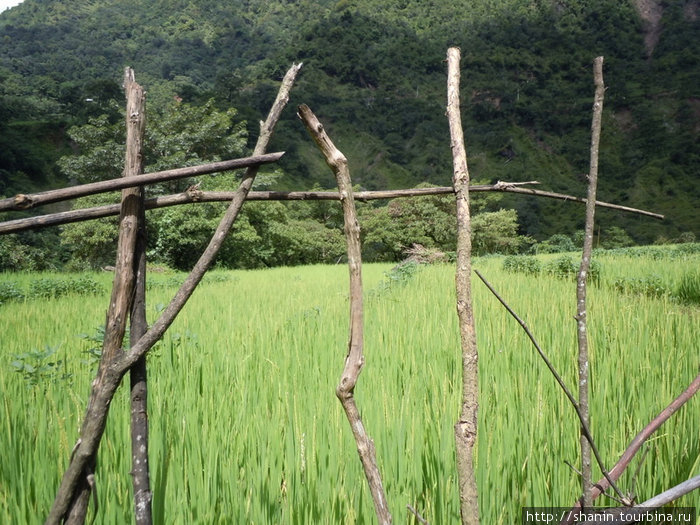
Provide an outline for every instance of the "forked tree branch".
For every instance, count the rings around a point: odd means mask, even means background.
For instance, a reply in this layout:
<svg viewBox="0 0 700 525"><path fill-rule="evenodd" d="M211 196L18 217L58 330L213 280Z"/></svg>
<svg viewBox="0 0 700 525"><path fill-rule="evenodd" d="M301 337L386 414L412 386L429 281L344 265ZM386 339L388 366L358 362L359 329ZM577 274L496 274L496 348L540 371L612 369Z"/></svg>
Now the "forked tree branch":
<svg viewBox="0 0 700 525"><path fill-rule="evenodd" d="M299 116L319 148L336 178L344 215L344 223L350 279L350 332L347 357L341 379L336 388L336 394L345 412L357 445L358 452L373 499L378 522L382 525L389 525L392 521L376 458L374 443L365 430L354 396L354 389L364 364L363 343L363 307L361 265L360 229L354 202L352 185L346 157L336 147L326 133L322 125L307 105L303 105L298 108Z"/></svg>

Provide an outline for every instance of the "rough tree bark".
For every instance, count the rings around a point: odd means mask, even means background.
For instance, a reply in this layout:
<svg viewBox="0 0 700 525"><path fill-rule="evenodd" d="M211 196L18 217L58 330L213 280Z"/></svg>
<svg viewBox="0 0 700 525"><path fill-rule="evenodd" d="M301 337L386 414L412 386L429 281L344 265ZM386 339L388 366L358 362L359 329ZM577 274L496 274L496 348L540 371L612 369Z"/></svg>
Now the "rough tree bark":
<svg viewBox="0 0 700 525"><path fill-rule="evenodd" d="M469 204L469 177L459 104L460 66L460 49L451 47L447 53L448 71L447 94L447 114L450 128L454 175L453 182L457 205L457 247L456 278L457 310L459 321L462 356L462 397L460 417L455 426L456 454L459 490L461 519L463 524L475 525L479 523L478 494L474 466L474 457L477 435L478 401L478 356L471 290L471 224Z"/></svg>
<svg viewBox="0 0 700 525"><path fill-rule="evenodd" d="M132 478L135 521L137 525L148 525L152 524L148 447L147 384L146 356L144 356L130 369L131 397L131 418ZM127 123L125 169L124 177L141 175L144 169L142 150L145 133L145 93L142 87L135 82L133 69L126 67L124 83L127 100ZM146 275L146 224L143 188L139 186L140 198L138 204L138 225L134 250L134 295L130 316L130 345L135 344L147 330L145 295Z"/></svg>
<svg viewBox="0 0 700 525"><path fill-rule="evenodd" d="M91 393L79 438L74 448L70 462L64 474L52 507L46 521L47 525L57 524L65 520L75 493L80 490L79 485L91 475L100 441L103 434L110 404L124 374L160 339L187 301L213 261L232 226L252 185L257 172L258 162L247 169L241 184L205 251L166 309L152 326L126 354L108 355L103 354L97 377L93 382ZM255 155L265 150L282 110L286 105L291 88L301 65L292 66L285 76L276 100L265 122L261 124L261 133L255 148Z"/></svg>
<svg viewBox="0 0 700 525"><path fill-rule="evenodd" d="M586 426L590 429L590 421L588 396L589 374L589 360L587 330L586 291L586 282L589 269L593 243L594 221L598 171L598 159L604 91L603 75L602 71L603 57L597 57L594 61L594 70L595 94L593 107L592 130L590 153L590 168L588 176L588 193L586 210L585 233L582 258L577 278L577 337L579 352L578 361L579 383L579 409ZM582 504L584 511L592 506L592 490L591 445L582 428L580 439L581 457Z"/></svg>
<svg viewBox="0 0 700 525"><path fill-rule="evenodd" d="M324 156L327 163L335 175L344 214L344 220L350 278L350 334L345 365L340 381L336 389L336 394L342 405L352 430L357 446L358 452L373 499L378 522L382 525L390 524L392 520L377 464L374 444L364 428L361 417L354 398L354 390L360 373L364 364L363 345L363 308L361 264L360 230L354 202L352 185L346 157L335 146L316 117L307 106L303 105L298 108L299 115Z"/></svg>

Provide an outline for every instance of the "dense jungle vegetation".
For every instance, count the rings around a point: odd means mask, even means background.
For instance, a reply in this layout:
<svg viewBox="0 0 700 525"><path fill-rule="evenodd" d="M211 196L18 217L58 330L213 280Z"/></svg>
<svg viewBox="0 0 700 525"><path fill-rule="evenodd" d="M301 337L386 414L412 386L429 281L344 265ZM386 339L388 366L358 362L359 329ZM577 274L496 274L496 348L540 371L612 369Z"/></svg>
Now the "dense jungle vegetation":
<svg viewBox="0 0 700 525"><path fill-rule="evenodd" d="M605 55L606 98L601 149L599 199L667 214L665 222L618 213L598 213L600 246L692 240L699 234L700 86L700 2L650 0L644 14L635 0L458 0L453 2L341 0L170 1L100 0L28 0L0 15L0 197L119 175L123 120L122 70L128 64L148 91L149 143L146 161L149 171L245 154L256 139L258 120L266 114L285 70L295 61L305 65L270 150L288 151L278 168L261 176L260 185L278 189L333 188L332 176L294 113L295 105L306 102L326 125L332 138L349 158L354 182L363 189L412 187L420 184L449 185L451 177L451 159L445 114L445 50L454 44L463 50L463 117L472 178L481 182L539 180L543 188L583 196L589 155L593 57ZM339 212L327 204L249 205L221 264L239 267L328 262L342 254ZM557 245L565 235L574 244L583 225L583 210L575 205L510 195L480 200L475 206L492 238L482 243L483 251L519 252ZM452 249L450 202L432 198L364 207L365 249L369 260L396 260L413 241L448 252ZM109 220L97 223L1 237L0 269L92 266L106 263L113 236ZM218 206L153 213L152 255L175 267L183 267L217 221ZM203 180L203 188L230 188L235 181L229 176ZM191 180L179 187L153 188L155 192L181 191Z"/></svg>

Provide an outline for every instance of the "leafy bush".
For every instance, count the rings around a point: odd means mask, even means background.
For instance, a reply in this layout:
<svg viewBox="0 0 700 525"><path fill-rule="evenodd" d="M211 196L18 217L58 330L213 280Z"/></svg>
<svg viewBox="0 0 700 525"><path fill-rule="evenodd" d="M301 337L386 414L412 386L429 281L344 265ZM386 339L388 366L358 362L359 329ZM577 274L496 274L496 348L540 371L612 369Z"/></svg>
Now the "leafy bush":
<svg viewBox="0 0 700 525"><path fill-rule="evenodd" d="M8 282L0 283L0 304L10 301L20 301L26 299L37 299L58 298L69 294L82 295L96 295L104 292L104 288L96 281L92 278L87 276L83 276L73 279L44 277L31 281L27 290L22 289L16 282Z"/></svg>
<svg viewBox="0 0 700 525"><path fill-rule="evenodd" d="M580 262L575 260L569 256L562 256L545 264L543 271L560 278L570 278L577 276L580 266ZM596 261L592 259L587 276L587 280L596 283L600 281L601 265Z"/></svg>
<svg viewBox="0 0 700 525"><path fill-rule="evenodd" d="M542 269L542 263L536 258L532 256L506 256L503 262L503 269L507 271L535 275L540 273Z"/></svg>
<svg viewBox="0 0 700 525"><path fill-rule="evenodd" d="M576 247L571 238L563 234L555 234L548 239L532 247L534 253L552 253L571 252L576 250Z"/></svg>
<svg viewBox="0 0 700 525"><path fill-rule="evenodd" d="M54 359L54 355L57 351L59 347L50 347L47 345L43 351L35 349L21 354L15 355L11 365L18 373L22 374L23 378L29 386L37 386L45 382L50 381L62 380L69 381L73 375L63 371L61 373L61 367L65 364L63 360Z"/></svg>
<svg viewBox="0 0 700 525"><path fill-rule="evenodd" d="M84 295L93 295L102 293L104 291L102 286L93 279L86 276L73 279L65 279L43 278L38 279L31 282L27 296L31 298L58 298L69 294Z"/></svg>
<svg viewBox="0 0 700 525"><path fill-rule="evenodd" d="M401 263L392 268L390 271L384 273L385 278L379 284L371 293L377 294L388 291L394 287L404 285L417 273L422 265L415 261L409 260Z"/></svg>

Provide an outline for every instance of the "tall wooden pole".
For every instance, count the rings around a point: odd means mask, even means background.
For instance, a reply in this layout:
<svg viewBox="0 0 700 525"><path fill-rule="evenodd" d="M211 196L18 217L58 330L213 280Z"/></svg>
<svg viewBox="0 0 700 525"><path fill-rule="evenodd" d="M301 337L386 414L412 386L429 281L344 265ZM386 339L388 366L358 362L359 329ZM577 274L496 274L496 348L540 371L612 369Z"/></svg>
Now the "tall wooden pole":
<svg viewBox="0 0 700 525"><path fill-rule="evenodd" d="M453 159L453 182L457 206L457 246L456 281L457 309L461 343L462 365L462 399L459 419L455 426L456 454L461 518L463 525L474 525L479 524L478 495L474 466L474 458L477 435L478 397L478 357L471 288L471 224L469 204L469 177L466 152L461 121L459 97L460 77L460 49L451 47L447 52L448 72L447 95L448 100L447 113L451 136L451 144Z"/></svg>
<svg viewBox="0 0 700 525"><path fill-rule="evenodd" d="M130 369L131 403L131 420L132 478L135 521L137 525L150 525L152 521L148 447L147 380L146 357L144 356ZM124 86L127 99L127 119L125 177L137 176L143 173L144 167L142 151L145 134L145 94L143 88L135 82L133 69L125 68ZM134 297L130 314L130 345L135 344L147 330L145 289L146 281L146 231L143 187L138 187L139 198L138 209L138 224L134 258Z"/></svg>
<svg viewBox="0 0 700 525"><path fill-rule="evenodd" d="M578 361L579 379L579 409L586 426L590 429L589 404L589 359L587 329L586 290L586 282L590 265L593 243L594 220L598 173L598 160L604 92L603 74L602 70L603 62L603 57L597 57L594 62L594 72L595 94L593 108L591 145L590 150L590 167L588 177L588 195L586 209L585 231L582 258L577 278L577 336L579 351ZM593 500L592 491L591 444L582 428L580 439L581 455L582 502L584 511L590 508Z"/></svg>

